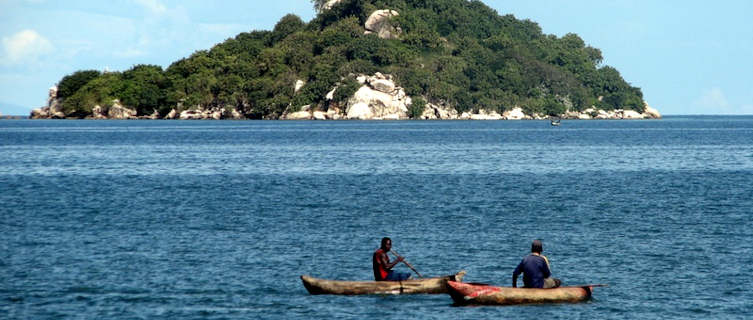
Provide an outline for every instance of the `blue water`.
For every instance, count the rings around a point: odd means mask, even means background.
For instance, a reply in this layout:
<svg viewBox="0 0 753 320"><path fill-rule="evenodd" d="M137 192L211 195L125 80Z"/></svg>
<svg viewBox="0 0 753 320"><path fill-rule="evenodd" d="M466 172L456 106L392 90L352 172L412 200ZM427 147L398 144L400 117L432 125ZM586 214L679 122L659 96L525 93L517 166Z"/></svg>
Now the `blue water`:
<svg viewBox="0 0 753 320"><path fill-rule="evenodd" d="M649 121L563 121L560 128L543 121L297 122L269 121L92 121L0 120L0 319L252 319L331 318L474 319L507 318L587 319L738 319L748 317L753 307L753 288L749 270L753 261L753 117L672 117ZM512 269L529 250L532 238L542 239L555 275L568 284L600 283L592 300L584 304L499 307L453 307L448 295L342 297L309 295L299 281L301 273L329 279L366 280L372 277L370 256L383 236L392 236L394 247L424 275L442 275L467 270L467 281L510 285Z"/></svg>

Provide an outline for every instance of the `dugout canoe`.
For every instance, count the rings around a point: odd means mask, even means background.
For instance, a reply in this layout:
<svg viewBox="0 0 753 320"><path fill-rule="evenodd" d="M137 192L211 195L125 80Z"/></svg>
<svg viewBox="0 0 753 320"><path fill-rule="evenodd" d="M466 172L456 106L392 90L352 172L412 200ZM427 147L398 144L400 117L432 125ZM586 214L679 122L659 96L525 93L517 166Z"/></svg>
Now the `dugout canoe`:
<svg viewBox="0 0 753 320"><path fill-rule="evenodd" d="M349 281L329 280L316 278L305 275L300 277L305 287L310 294L315 295L323 294L346 295L391 294L389 295L406 294L439 294L448 293L448 281L454 281L460 284L466 272L461 271L453 275L440 277L417 279L412 279L401 281Z"/></svg>
<svg viewBox="0 0 753 320"><path fill-rule="evenodd" d="M548 289L516 288L508 287L499 287L482 284L465 283L449 281L448 284L449 293L456 305L508 305L531 304L564 303L575 303L585 301L591 298L593 287L605 285L595 285L571 286Z"/></svg>

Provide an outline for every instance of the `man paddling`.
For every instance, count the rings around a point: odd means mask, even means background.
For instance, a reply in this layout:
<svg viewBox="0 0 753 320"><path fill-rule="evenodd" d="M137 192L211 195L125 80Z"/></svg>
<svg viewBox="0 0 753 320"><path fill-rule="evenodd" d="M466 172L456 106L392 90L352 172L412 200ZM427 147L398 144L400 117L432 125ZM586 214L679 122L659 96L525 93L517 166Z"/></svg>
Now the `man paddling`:
<svg viewBox="0 0 753 320"><path fill-rule="evenodd" d="M519 265L514 269L512 280L512 286L517 288L517 279L521 272L523 275L524 288L555 288L561 285L561 279L552 278L548 259L541 254L543 247L541 240L534 240L532 244L531 254L523 258Z"/></svg>
<svg viewBox="0 0 753 320"><path fill-rule="evenodd" d="M376 282L377 281L400 281L408 279L410 277L410 273L404 273L393 271L392 268L405 259L398 255L395 261L391 262L387 254L391 249L391 239L387 237L382 238L380 248L375 251L373 255L373 269Z"/></svg>

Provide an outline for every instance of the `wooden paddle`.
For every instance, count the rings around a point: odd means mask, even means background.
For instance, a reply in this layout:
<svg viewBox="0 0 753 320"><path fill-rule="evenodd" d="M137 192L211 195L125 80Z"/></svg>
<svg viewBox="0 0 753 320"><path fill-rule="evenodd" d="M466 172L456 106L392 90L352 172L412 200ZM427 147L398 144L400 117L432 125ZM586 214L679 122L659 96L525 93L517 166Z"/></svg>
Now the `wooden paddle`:
<svg viewBox="0 0 753 320"><path fill-rule="evenodd" d="M423 277L411 264L404 260L401 261L419 276L419 278L423 278ZM390 249L392 250L390 251L396 258L400 256L394 249Z"/></svg>

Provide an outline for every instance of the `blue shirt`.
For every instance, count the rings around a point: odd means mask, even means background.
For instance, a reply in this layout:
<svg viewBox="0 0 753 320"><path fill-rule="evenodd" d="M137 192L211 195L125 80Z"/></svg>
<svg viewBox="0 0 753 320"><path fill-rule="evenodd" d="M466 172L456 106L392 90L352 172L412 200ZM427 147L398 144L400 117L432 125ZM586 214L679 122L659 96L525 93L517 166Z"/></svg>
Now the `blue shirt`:
<svg viewBox="0 0 753 320"><path fill-rule="evenodd" d="M543 288L544 283L544 279L550 277L551 273L547 264L547 263L543 257L531 254L531 255L525 257L515 269L513 273L513 277L516 278L522 273L524 274L523 279L524 287L529 288Z"/></svg>

